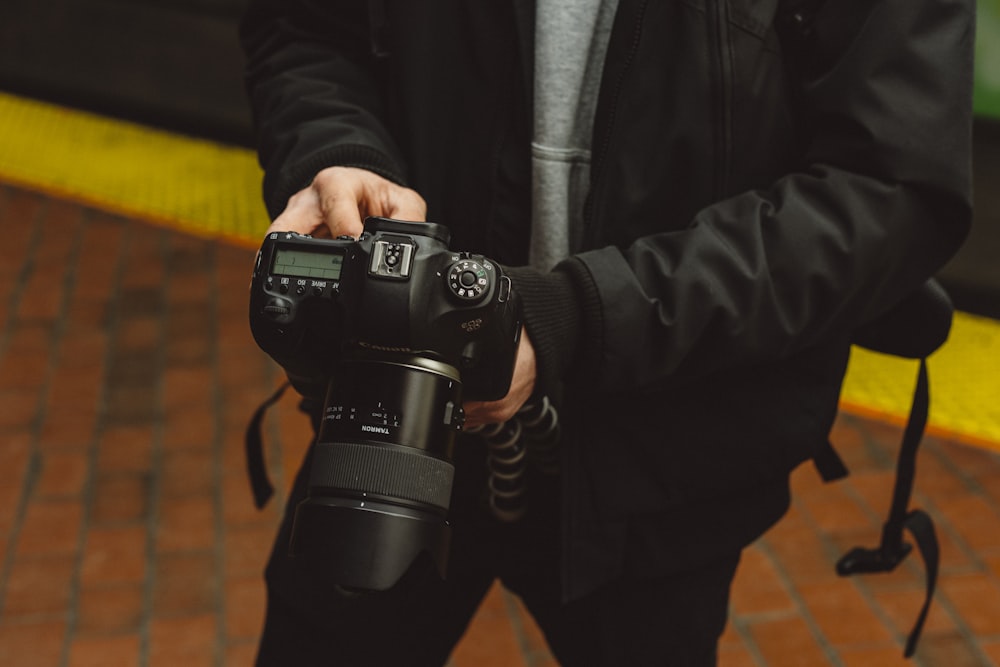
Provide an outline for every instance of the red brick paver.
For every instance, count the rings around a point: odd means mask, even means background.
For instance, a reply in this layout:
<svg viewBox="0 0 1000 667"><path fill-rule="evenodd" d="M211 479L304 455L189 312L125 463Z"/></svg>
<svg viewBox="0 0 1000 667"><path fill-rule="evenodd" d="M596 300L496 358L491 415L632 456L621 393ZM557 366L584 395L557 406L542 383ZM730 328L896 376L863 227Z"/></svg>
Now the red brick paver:
<svg viewBox="0 0 1000 667"><path fill-rule="evenodd" d="M248 416L282 378L277 368L255 347L246 325L246 294L253 251L156 227L8 186L0 188L0 408L0 667L250 666L265 599L260 575L278 518L278 501L259 513L252 505L243 460L243 433ZM927 439L921 459L915 502L936 516L943 557L940 585L916 658L904 663L901 646L923 600L923 572L916 557L892 574L840 580L832 565L848 547L874 544L890 498L898 428L844 415L833 436L854 474L836 485L823 485L809 465L795 473L795 506L785 519L745 554L733 590L731 621L719 647L722 667L920 665L925 667L1000 666L1000 456L939 439ZM540 633L515 597L495 586L452 658L450 667L547 667L554 664ZM310 432L287 395L267 418L269 464L282 498Z"/></svg>

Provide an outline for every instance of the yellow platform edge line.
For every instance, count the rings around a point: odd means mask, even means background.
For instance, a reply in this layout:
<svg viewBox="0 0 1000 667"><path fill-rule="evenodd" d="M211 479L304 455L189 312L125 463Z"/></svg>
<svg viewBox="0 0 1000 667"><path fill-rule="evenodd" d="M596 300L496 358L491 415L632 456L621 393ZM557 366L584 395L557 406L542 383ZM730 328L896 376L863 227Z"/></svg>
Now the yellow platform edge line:
<svg viewBox="0 0 1000 667"><path fill-rule="evenodd" d="M269 221L261 197L262 173L253 150L181 135L132 123L0 93L0 176L11 182L26 184L80 198L148 219L182 221L186 229L199 229L205 234L260 240Z"/></svg>
<svg viewBox="0 0 1000 667"><path fill-rule="evenodd" d="M1000 452L1000 323L990 318L957 312L948 341L928 359L930 398L929 432L977 446L986 446ZM852 351L842 393L843 407L849 411L869 416L878 415L894 423L902 423L909 415L919 365L917 361L897 358L854 347Z"/></svg>
<svg viewBox="0 0 1000 667"><path fill-rule="evenodd" d="M925 435L978 448L991 450L1000 453L1000 443L993 439L976 435L972 433L957 431L929 420L925 431ZM909 414L873 408L869 406L854 402L848 395L840 399L839 408L841 412L848 413L866 419L882 422L903 429L906 425Z"/></svg>
<svg viewBox="0 0 1000 667"><path fill-rule="evenodd" d="M252 150L195 138L0 92L0 181L206 239L215 239L255 250L269 221L259 191L262 174ZM958 312L949 342L929 360L931 383L931 410L928 433L1000 452L1000 322ZM916 362L901 360L854 348L844 385L841 410L902 426L908 414L916 375Z"/></svg>

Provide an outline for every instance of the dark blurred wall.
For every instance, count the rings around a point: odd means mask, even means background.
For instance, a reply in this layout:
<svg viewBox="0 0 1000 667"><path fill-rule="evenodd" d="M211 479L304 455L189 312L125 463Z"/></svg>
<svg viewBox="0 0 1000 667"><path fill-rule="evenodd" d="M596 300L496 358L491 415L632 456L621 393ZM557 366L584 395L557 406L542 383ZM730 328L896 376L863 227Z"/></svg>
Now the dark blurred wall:
<svg viewBox="0 0 1000 667"><path fill-rule="evenodd" d="M242 85L243 58L238 45L237 24L247 0L1 0L0 5L0 89L214 138L250 144L250 121Z"/></svg>

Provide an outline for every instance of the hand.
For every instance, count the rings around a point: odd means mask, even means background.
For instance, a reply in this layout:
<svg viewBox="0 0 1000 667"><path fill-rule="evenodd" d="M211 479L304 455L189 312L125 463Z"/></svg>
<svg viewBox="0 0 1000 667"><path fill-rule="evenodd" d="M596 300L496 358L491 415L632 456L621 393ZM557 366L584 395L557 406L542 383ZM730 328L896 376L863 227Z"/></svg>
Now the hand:
<svg viewBox="0 0 1000 667"><path fill-rule="evenodd" d="M421 196L413 190L396 184L370 171L349 167L330 167L319 172L310 185L291 197L284 211L273 222L267 232L291 231L323 238L346 236L357 238L363 230L363 219L369 216L380 216L412 221L426 221L426 204Z"/></svg>
<svg viewBox="0 0 1000 667"><path fill-rule="evenodd" d="M533 393L537 374L535 353L526 330L522 328L515 367L510 389L505 397L497 401L479 401L465 402L464 407L467 428L481 425L502 423L513 417Z"/></svg>

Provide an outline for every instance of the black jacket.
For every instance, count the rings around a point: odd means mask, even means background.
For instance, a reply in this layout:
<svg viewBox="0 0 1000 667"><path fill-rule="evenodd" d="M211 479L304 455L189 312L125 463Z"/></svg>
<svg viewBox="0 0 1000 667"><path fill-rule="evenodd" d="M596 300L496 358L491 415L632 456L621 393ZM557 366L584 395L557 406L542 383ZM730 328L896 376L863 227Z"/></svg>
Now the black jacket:
<svg viewBox="0 0 1000 667"><path fill-rule="evenodd" d="M546 386L565 380L563 468L566 594L581 595L625 570L657 574L750 542L787 509L787 473L823 446L834 417L852 333L930 277L959 248L970 223L971 88L974 15L973 0L855 0L833 3L779 0L621 0L609 44L594 129L592 185L584 222L585 249L545 277L527 269L512 269ZM511 266L525 263L528 225L532 2L253 0L242 29L268 207L273 216L323 167L338 164L364 167L418 190L429 203L428 219L450 226L454 248L479 250Z"/></svg>

